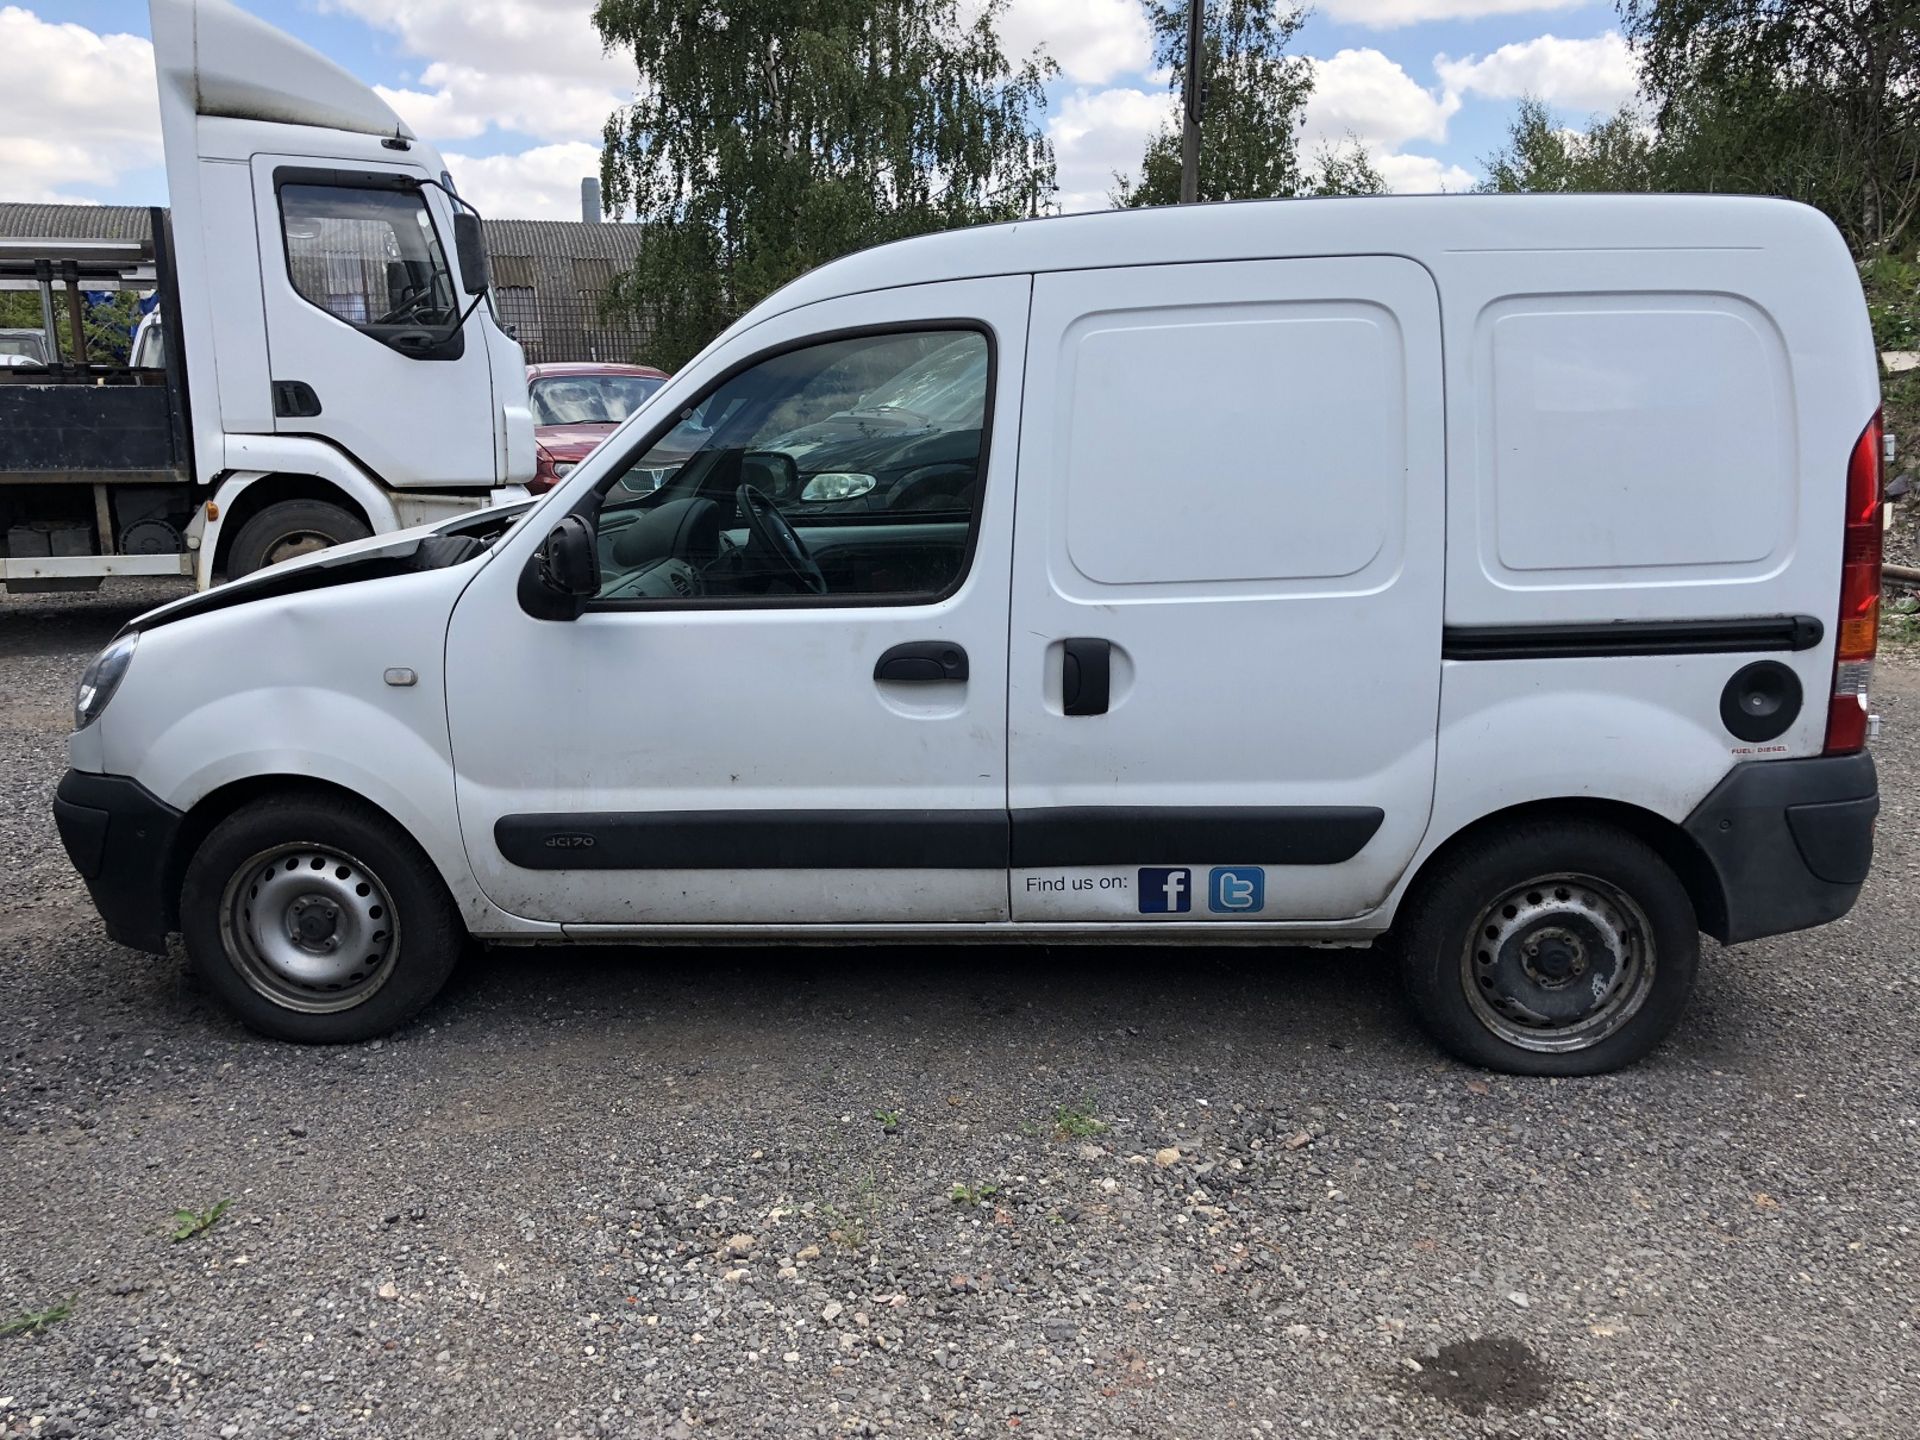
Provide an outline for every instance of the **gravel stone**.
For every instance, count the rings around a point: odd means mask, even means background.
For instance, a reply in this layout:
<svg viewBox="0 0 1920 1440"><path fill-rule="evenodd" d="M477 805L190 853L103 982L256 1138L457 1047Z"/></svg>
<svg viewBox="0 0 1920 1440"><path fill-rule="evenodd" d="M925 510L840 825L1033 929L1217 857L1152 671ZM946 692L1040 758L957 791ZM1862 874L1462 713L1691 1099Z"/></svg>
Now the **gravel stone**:
<svg viewBox="0 0 1920 1440"><path fill-rule="evenodd" d="M1440 1058L1403 1015L1387 964L1365 952L1097 949L494 950L463 964L442 1000L383 1046L303 1049L254 1038L212 1003L183 965L107 942L50 824L74 676L125 620L174 592L131 582L91 596L0 598L0 996L0 1321L72 1300L70 1318L0 1342L0 1435L116 1440L460 1436L494 1440L778 1440L807 1436L1359 1436L1392 1440L1796 1436L1911 1440L1919 1411L1920 987L1911 961L1920 924L1920 660L1886 655L1875 681L1883 807L1875 874L1854 914L1827 929L1705 953L1697 999L1674 1039L1632 1072L1584 1082L1479 1075ZM195 1240L172 1242L172 1213L229 1200L228 1213ZM1108 1128L1088 1155L1054 1117L1084 1102ZM893 1137L864 1119L879 1110L906 1117Z"/></svg>

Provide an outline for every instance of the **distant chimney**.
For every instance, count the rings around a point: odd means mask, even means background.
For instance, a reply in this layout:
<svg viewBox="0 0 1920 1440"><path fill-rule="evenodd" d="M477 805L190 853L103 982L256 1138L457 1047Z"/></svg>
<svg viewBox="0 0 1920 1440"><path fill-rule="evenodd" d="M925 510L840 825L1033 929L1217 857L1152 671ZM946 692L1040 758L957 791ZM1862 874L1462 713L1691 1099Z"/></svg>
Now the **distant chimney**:
<svg viewBox="0 0 1920 1440"><path fill-rule="evenodd" d="M581 206L583 222L596 224L602 221L601 185L598 178L588 177L581 180Z"/></svg>

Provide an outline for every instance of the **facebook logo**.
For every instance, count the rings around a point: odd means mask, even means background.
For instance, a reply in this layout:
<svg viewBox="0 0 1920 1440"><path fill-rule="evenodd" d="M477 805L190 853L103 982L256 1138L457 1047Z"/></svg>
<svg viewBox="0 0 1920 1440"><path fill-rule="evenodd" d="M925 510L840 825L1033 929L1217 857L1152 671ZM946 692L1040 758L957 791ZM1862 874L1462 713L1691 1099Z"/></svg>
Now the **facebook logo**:
<svg viewBox="0 0 1920 1440"><path fill-rule="evenodd" d="M1141 914L1191 912L1193 901L1192 871L1186 868L1141 868L1138 873L1138 906Z"/></svg>
<svg viewBox="0 0 1920 1440"><path fill-rule="evenodd" d="M1258 912L1264 905L1264 871L1258 867L1214 867L1209 874L1208 909L1214 913Z"/></svg>

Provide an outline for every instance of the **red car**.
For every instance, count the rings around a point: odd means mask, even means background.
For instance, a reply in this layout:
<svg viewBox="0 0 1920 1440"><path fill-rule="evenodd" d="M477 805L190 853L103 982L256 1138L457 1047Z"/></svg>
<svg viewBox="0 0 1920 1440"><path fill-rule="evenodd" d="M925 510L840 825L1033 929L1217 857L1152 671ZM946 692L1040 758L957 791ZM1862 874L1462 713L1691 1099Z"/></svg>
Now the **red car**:
<svg viewBox="0 0 1920 1440"><path fill-rule="evenodd" d="M528 367L531 410L535 429L538 468L527 489L536 495L550 489L670 377L666 372L647 366L612 363L582 362L541 364Z"/></svg>

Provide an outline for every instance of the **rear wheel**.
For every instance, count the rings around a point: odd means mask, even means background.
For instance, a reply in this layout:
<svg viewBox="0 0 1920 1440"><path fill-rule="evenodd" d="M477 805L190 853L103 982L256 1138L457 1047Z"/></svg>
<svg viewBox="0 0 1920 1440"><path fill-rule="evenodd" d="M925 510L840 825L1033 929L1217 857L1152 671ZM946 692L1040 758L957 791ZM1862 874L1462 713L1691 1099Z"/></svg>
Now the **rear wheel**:
<svg viewBox="0 0 1920 1440"><path fill-rule="evenodd" d="M442 989L467 938L463 924L435 869L413 841L377 811L345 797L301 796L262 799L243 807L214 828L189 864L181 896L181 928L190 959L205 982L250 1028L278 1038L315 1043L357 1042L381 1035L410 1019Z"/></svg>
<svg viewBox="0 0 1920 1440"><path fill-rule="evenodd" d="M373 531L361 517L333 503L310 499L296 499L273 503L245 522L234 537L227 558L227 577L237 579L267 566L371 535Z"/></svg>
<svg viewBox="0 0 1920 1440"><path fill-rule="evenodd" d="M1604 1073L1633 1063L1654 1048L1676 1025L1694 985L1699 943L1696 915L1683 885L1659 854L1628 832L1594 821L1530 822L1462 847L1421 879L1397 926L1404 985L1419 1020L1440 1043L1464 1061L1518 1074L1567 1076Z"/></svg>

